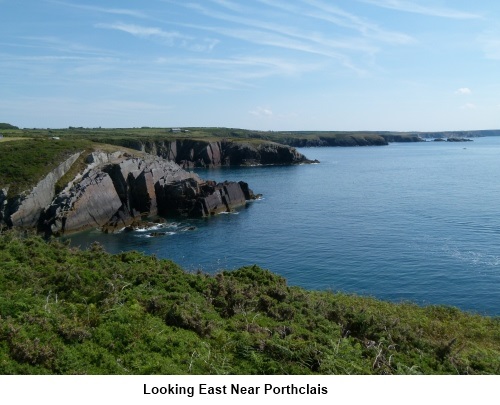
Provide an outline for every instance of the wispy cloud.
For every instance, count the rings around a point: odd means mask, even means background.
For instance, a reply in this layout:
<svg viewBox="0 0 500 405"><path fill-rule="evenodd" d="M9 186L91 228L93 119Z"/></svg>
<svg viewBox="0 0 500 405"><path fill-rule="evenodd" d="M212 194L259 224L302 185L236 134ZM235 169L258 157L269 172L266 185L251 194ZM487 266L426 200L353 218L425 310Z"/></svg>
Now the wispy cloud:
<svg viewBox="0 0 500 405"><path fill-rule="evenodd" d="M289 77L297 76L305 72L310 72L318 70L324 66L317 64L295 60L291 60L279 58L248 56L236 56L228 58L183 58L161 57L156 60L156 63L172 67L177 66L185 70L186 65L192 68L198 68L205 72L211 71L218 72L222 76L226 78L231 77L241 80L252 78L263 78L272 76Z"/></svg>
<svg viewBox="0 0 500 405"><path fill-rule="evenodd" d="M144 38L158 38L163 40L172 45L176 39L185 39L190 38L177 32L173 31L165 31L159 28L155 27L148 27L131 24L119 23L109 24L102 23L94 25L98 28L117 30L139 37Z"/></svg>
<svg viewBox="0 0 500 405"><path fill-rule="evenodd" d="M112 24L104 23L95 24L95 28L115 30L127 33L136 37L160 41L162 44L170 46L176 46L195 52L210 52L221 42L217 39L211 38L197 38L183 34L177 31L166 31L157 27L151 27L122 23L121 22Z"/></svg>
<svg viewBox="0 0 500 405"><path fill-rule="evenodd" d="M460 95L468 95L472 94L471 88L463 87L458 89L455 92L455 94Z"/></svg>
<svg viewBox="0 0 500 405"><path fill-rule="evenodd" d="M480 14L462 11L453 9L430 5L424 5L410 1L400 0L357 0L364 3L371 4L380 7L405 12L420 14L429 16L446 18L451 19L474 19L483 18Z"/></svg>
<svg viewBox="0 0 500 405"><path fill-rule="evenodd" d="M70 3L61 1L53 0L46 0L47 2L60 5L79 9L89 11L107 14L120 15L144 19L149 17L146 14L140 11L131 9L115 8L107 8L95 6L80 4Z"/></svg>
<svg viewBox="0 0 500 405"><path fill-rule="evenodd" d="M186 48L192 51L197 52L211 52L220 42L220 40L211 38L204 38L199 42L187 45L186 44Z"/></svg>
<svg viewBox="0 0 500 405"><path fill-rule="evenodd" d="M364 75L368 72L352 59L351 54L371 57L379 49L361 38L336 38L330 34L326 35L319 31L298 29L293 26L267 22L265 14L252 17L230 14L207 8L199 4L187 3L177 4L192 10L210 18L223 21L225 25L183 23L179 22L177 24L184 27L212 32L219 35L258 45L290 51L312 54L337 60L345 67L354 71L360 75ZM281 21L287 21L286 16L282 16Z"/></svg>
<svg viewBox="0 0 500 405"><path fill-rule="evenodd" d="M472 103L467 103L462 106L461 107L462 110L474 110L478 107L474 104Z"/></svg>
<svg viewBox="0 0 500 405"><path fill-rule="evenodd" d="M334 39L330 36L328 37L316 31L306 30L300 30L294 27L289 26L266 21L260 18L251 18L215 11L207 8L198 4L187 3L186 7L201 13L209 17L235 24L242 25L259 30L261 34L275 35L274 38L280 35L284 38L291 38L308 43L316 44L326 48L337 49L345 49L366 52L374 52L374 47L369 45L365 42L358 39ZM251 36L248 40L252 40Z"/></svg>
<svg viewBox="0 0 500 405"><path fill-rule="evenodd" d="M72 54L92 56L111 56L115 53L108 50L72 41L53 36L25 36L18 38L25 42L15 44L15 47L26 47L37 48L45 51L54 52L65 54Z"/></svg>
<svg viewBox="0 0 500 405"><path fill-rule="evenodd" d="M266 5L286 11L291 13L329 22L341 27L351 29L361 34L366 38L378 40L383 42L401 44L416 43L415 39L404 33L385 30L377 25L344 10L334 5L315 0L303 0L308 7L301 7L293 4L272 0L257 0Z"/></svg>
<svg viewBox="0 0 500 405"><path fill-rule="evenodd" d="M244 7L242 4L236 3L226 0L211 0L212 2L216 4L232 11L239 12L244 12L248 10L248 8Z"/></svg>

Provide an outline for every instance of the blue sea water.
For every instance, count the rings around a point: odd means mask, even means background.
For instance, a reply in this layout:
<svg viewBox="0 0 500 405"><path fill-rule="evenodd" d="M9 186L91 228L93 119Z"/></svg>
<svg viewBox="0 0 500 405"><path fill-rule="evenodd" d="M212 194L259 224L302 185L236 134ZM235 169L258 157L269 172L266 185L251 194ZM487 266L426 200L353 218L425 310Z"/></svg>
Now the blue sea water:
<svg viewBox="0 0 500 405"><path fill-rule="evenodd" d="M201 177L219 180L245 180L256 193L263 193L263 198L233 213L202 220L172 220L161 229L167 235L149 238L150 230L128 233L104 234L96 230L71 236L72 244L85 247L97 239L112 253L133 249L173 260L188 270L201 270L209 272L256 264L286 277L289 284L314 289L350 292L398 302L407 300L422 304L445 304L486 315L500 315L500 137L487 137L464 143L432 142L388 145L383 147L331 148L314 148L300 149L308 158L321 160L321 164L279 167L225 168L198 171Z"/></svg>

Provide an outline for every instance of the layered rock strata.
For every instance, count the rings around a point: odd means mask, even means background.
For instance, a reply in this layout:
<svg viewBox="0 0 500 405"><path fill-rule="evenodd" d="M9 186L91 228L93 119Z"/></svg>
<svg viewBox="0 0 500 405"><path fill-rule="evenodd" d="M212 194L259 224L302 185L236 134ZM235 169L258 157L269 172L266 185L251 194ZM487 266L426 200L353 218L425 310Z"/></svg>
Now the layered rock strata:
<svg viewBox="0 0 500 405"><path fill-rule="evenodd" d="M158 141L147 141L123 139L115 141L119 145L145 152L175 162L184 168L201 167L209 168L223 166L279 165L287 165L317 162L309 160L294 148L289 146L267 141L251 142L225 140L212 142L208 141L185 139Z"/></svg>
<svg viewBox="0 0 500 405"><path fill-rule="evenodd" d="M29 193L31 203L14 204L8 199L6 190L0 191L0 209L11 221L3 223L11 227L36 228L48 235L60 235L96 227L108 232L123 228L146 217L177 215L204 217L232 210L256 197L245 182L228 182L217 184L211 181L204 181L198 175L185 171L175 163L156 156L146 155L140 158L119 152L111 154L96 152L86 157L87 168L78 175L59 193L55 195L55 178L59 178L70 168L67 163L62 171L57 168L57 176L52 172ZM45 194L39 192L41 184L52 184L51 193Z"/></svg>
<svg viewBox="0 0 500 405"><path fill-rule="evenodd" d="M40 216L44 209L50 204L54 197L56 184L66 173L79 157L81 153L75 153L59 165L46 176L31 190L16 196L12 198L8 198L8 189L1 190L0 195L0 222L3 222L10 227L25 228L32 228L36 227Z"/></svg>

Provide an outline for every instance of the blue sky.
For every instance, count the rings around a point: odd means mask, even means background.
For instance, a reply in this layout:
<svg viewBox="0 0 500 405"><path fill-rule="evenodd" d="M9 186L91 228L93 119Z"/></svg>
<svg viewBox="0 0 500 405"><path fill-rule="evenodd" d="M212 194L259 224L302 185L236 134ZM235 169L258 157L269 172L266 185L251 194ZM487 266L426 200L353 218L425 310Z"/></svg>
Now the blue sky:
<svg viewBox="0 0 500 405"><path fill-rule="evenodd" d="M91 0L0 0L0 121L24 127L62 127L218 126L265 130L390 130L413 131L485 129L500 129L500 2L496 0L341 0L142 0L99 1Z"/></svg>

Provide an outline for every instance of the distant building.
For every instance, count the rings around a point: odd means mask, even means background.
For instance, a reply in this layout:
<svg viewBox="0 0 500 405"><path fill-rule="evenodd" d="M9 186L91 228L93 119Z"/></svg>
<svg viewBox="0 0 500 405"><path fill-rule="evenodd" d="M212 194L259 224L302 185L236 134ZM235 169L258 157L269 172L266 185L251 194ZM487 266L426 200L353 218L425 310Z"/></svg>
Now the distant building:
<svg viewBox="0 0 500 405"><path fill-rule="evenodd" d="M174 133L180 133L181 131L181 129L179 128L171 128L171 132Z"/></svg>

